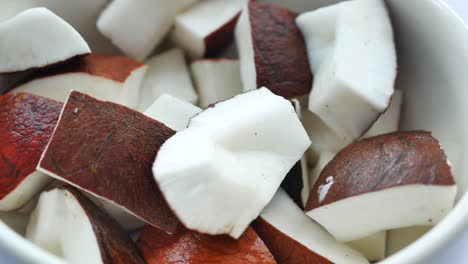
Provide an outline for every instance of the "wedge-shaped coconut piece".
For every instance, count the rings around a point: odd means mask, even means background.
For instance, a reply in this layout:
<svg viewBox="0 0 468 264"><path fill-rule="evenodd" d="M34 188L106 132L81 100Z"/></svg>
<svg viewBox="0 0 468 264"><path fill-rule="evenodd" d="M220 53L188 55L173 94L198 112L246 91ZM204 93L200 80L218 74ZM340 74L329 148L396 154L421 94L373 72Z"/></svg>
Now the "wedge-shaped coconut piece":
<svg viewBox="0 0 468 264"><path fill-rule="evenodd" d="M410 131L389 134L361 140L350 145L341 151L322 171L311 192L306 208L307 214L323 226L340 241L349 241L359 239L380 231L415 225L433 225L440 221L448 212L452 208L457 189L446 156L439 143L429 132L421 131Z"/></svg>
<svg viewBox="0 0 468 264"><path fill-rule="evenodd" d="M239 263L253 263L272 264L276 263L269 250L250 226L241 237L237 240L225 235L213 236L205 235L192 231L180 226L175 234L171 235L154 228L148 227L144 229L139 238L137 244L143 254L145 259L148 264L164 263L171 263L177 260L177 263L189 263L193 264L216 263L236 264Z"/></svg>
<svg viewBox="0 0 468 264"><path fill-rule="evenodd" d="M239 61L230 59L204 59L196 61L191 64L191 69L200 99L199 103L201 107L205 108L212 104L229 98L241 93L243 91L241 82Z"/></svg>
<svg viewBox="0 0 468 264"><path fill-rule="evenodd" d="M322 227L307 217L304 213L288 196L280 187L275 195L273 199L262 212L252 225L255 230L274 256L276 261L283 264L308 263L344 263L348 264L361 263L369 263L366 258L356 251L349 247L337 241Z"/></svg>
<svg viewBox="0 0 468 264"><path fill-rule="evenodd" d="M40 172L36 171L36 167L57 123L62 107L61 103L49 99L34 95L23 93L17 94L8 94L0 97L0 210L7 211L20 208L36 194L50 181L49 177Z"/></svg>
<svg viewBox="0 0 468 264"><path fill-rule="evenodd" d="M166 0L145 0L141 1L125 0L113 0L102 13L97 22L97 27L102 34L111 40L113 44L123 51L127 55L138 60L144 60L163 39L170 29L173 24L176 15L195 2L197 0L184 0L180 1Z"/></svg>
<svg viewBox="0 0 468 264"><path fill-rule="evenodd" d="M190 73L183 54L182 50L178 49L172 49L151 58L147 61L148 69L143 84L139 107L139 110L144 111L157 99L163 94L169 94L180 99L187 101L193 104L197 104L198 98L191 80Z"/></svg>
<svg viewBox="0 0 468 264"><path fill-rule="evenodd" d="M309 93L312 85L312 76L310 72L305 42L295 22L296 14L284 8L272 4L249 1L243 10L236 27L235 32L237 47L239 54L241 69L241 74L244 90L251 90L263 86L267 87L276 94L288 98L298 97Z"/></svg>
<svg viewBox="0 0 468 264"><path fill-rule="evenodd" d="M400 90L396 90L393 96L390 104L386 111L382 114L366 133L365 133L363 137L371 137L398 131L399 127L400 119L400 115L403 102L403 92Z"/></svg>
<svg viewBox="0 0 468 264"><path fill-rule="evenodd" d="M184 49L192 58L209 57L215 56L230 44L233 39L234 29L242 7L248 0L206 0L198 3L188 10L176 17L174 25L174 29L171 34L172 41L178 46Z"/></svg>
<svg viewBox="0 0 468 264"><path fill-rule="evenodd" d="M391 23L383 0L357 0L343 2L333 6L323 8L300 15L297 19L297 23L302 32L307 43L309 58L314 76L314 84L309 99L309 109L316 114L330 127L342 136L350 136L355 139L361 137L388 106L393 93L397 66L395 48Z"/></svg>
<svg viewBox="0 0 468 264"><path fill-rule="evenodd" d="M0 61L0 73L8 73L22 71L35 68L40 68L65 61L76 56L87 54L91 52L86 42L76 30L61 18L57 16L46 8L32 8L18 14L10 19L0 23L0 35L2 39L0 42L0 53L3 57Z"/></svg>
<svg viewBox="0 0 468 264"><path fill-rule="evenodd" d="M133 110L113 103L99 101L89 96L74 91L70 95L60 117L58 124L38 166L39 170L55 178L69 183L97 197L112 203L118 208L122 209L152 225L168 232L174 232L178 222L164 200L151 174L152 163L162 144L176 132L161 123Z"/></svg>
<svg viewBox="0 0 468 264"><path fill-rule="evenodd" d="M386 257L386 251L387 231L381 231L369 236L358 240L347 242L348 245L364 255L368 260L372 262L381 260Z"/></svg>
<svg viewBox="0 0 468 264"><path fill-rule="evenodd" d="M196 115L202 111L202 109L187 102L166 94L163 94L146 110L144 114L163 123L168 127L176 131L180 131L186 128L189 122L190 118Z"/></svg>
<svg viewBox="0 0 468 264"><path fill-rule="evenodd" d="M27 227L26 238L46 250L64 259L69 263L123 263L145 263L136 246L127 233L110 217L104 213L94 204L76 189L68 185L58 184L41 194L37 207L33 212Z"/></svg>
<svg viewBox="0 0 468 264"><path fill-rule="evenodd" d="M68 97L71 90L74 90L89 94L102 100L106 100L126 105L130 107L134 107L138 104L140 87L146 71L147 67L142 63L126 57L114 55L107 55L91 54L74 60L69 63L48 68L39 71L31 76L29 81L16 87L12 92L27 92L47 97L59 101L64 102Z"/></svg>
<svg viewBox="0 0 468 264"><path fill-rule="evenodd" d="M300 158L309 145L310 141L297 116L290 102L274 94L264 87L257 90L245 93L214 105L191 119L188 128L178 133L163 144L156 158L153 168L153 174L164 196L179 219L187 228L206 234L227 234L238 239L249 225L258 215L270 200L288 172Z"/></svg>

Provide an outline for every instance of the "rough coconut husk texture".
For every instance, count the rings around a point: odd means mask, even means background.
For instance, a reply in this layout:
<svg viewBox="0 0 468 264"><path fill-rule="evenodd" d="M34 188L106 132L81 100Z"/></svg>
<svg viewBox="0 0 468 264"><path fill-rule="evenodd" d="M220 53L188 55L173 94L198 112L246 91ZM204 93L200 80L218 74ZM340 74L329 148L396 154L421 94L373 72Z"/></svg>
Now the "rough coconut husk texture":
<svg viewBox="0 0 468 264"><path fill-rule="evenodd" d="M98 208L95 204L81 193L75 188L69 185L62 183L57 183L52 185L47 189L52 190L57 188L65 190L71 193L79 203L88 217L91 224L99 246L103 264L123 264L138 263L142 264L146 263L136 245L131 238L122 228L117 222Z"/></svg>
<svg viewBox="0 0 468 264"><path fill-rule="evenodd" d="M172 232L176 229L178 221L168 206L153 178L151 167L161 145L176 132L163 124L140 113L120 105L108 102L103 102L81 93L75 91L70 94L53 136L44 154L39 167L48 174L52 174L83 189L114 202L124 207L147 222L168 232Z"/></svg>
<svg viewBox="0 0 468 264"><path fill-rule="evenodd" d="M204 40L206 49L205 50L205 57L216 57L233 41L234 37L234 29L236 25L238 19L240 15L240 11L239 13L226 23L220 27L216 30L210 33Z"/></svg>
<svg viewBox="0 0 468 264"><path fill-rule="evenodd" d="M407 132L397 132L361 140L351 144L338 153L334 159L324 167L310 194L317 194L320 186L325 185L328 177L333 176L334 182L323 201L319 202L317 195L310 195L306 207L306 211L350 197L389 188L412 184L437 185L454 185L455 183L447 158L439 143L428 131L409 131Z"/></svg>
<svg viewBox="0 0 468 264"><path fill-rule="evenodd" d="M0 170L1 174L0 181L0 199L2 199L12 191L30 174L34 172L42 154L53 132L60 114L63 104L43 97L25 93L0 95Z"/></svg>
<svg viewBox="0 0 468 264"><path fill-rule="evenodd" d="M303 182L302 168L301 161L298 161L288 173L281 184L281 186L285 191L298 206L302 209L304 209L304 207L301 194L304 187Z"/></svg>
<svg viewBox="0 0 468 264"><path fill-rule="evenodd" d="M257 87L266 87L276 94L288 98L292 98L307 94L310 92L312 85L312 76L309 66L305 42L302 35L295 22L296 14L285 8L277 6L272 4L250 1L248 5L249 11L249 19L251 24L255 64L256 68L257 83Z"/></svg>
<svg viewBox="0 0 468 264"><path fill-rule="evenodd" d="M270 263L276 263L268 249L252 228L248 228L244 234L237 240L225 235L212 236L200 234L193 231L188 230L181 226L174 235L170 235L154 228L148 227L141 234L137 243L145 258L148 264L164 263L191 264L220 263L228 264L247 263L259 263L263 264Z"/></svg>
<svg viewBox="0 0 468 264"><path fill-rule="evenodd" d="M276 261L281 264L313 263L324 264L334 264L331 261L315 253L295 240L284 234L259 216L252 224L253 228L258 234L273 254Z"/></svg>

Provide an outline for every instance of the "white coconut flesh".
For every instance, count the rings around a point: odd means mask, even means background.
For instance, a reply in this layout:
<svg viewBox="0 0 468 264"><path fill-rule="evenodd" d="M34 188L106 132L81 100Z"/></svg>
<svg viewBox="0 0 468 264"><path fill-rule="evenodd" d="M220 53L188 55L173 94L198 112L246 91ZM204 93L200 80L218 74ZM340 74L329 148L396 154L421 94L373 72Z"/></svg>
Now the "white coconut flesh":
<svg viewBox="0 0 468 264"><path fill-rule="evenodd" d="M87 43L73 27L52 12L45 8L33 8L28 10L24 11L9 19L0 23L0 34L2 37L0 44L0 54L2 54L2 59L0 62L0 73L5 73L21 71L36 68L40 68L49 65L65 61L76 56L90 53L91 51Z"/></svg>
<svg viewBox="0 0 468 264"><path fill-rule="evenodd" d="M337 152L323 151L325 152L321 152L319 157L313 168L310 172L309 178L310 186L313 186L319 177L324 167L335 157L336 153Z"/></svg>
<svg viewBox="0 0 468 264"><path fill-rule="evenodd" d="M244 92L258 88L257 85L256 69L254 57L254 49L253 44L252 31L250 23L250 18L248 5L244 5L240 16L237 23L235 30L235 38L240 64L241 78L243 85Z"/></svg>
<svg viewBox="0 0 468 264"><path fill-rule="evenodd" d="M199 58L204 56L207 51L207 38L213 34L220 30L230 30L228 29L223 29L224 26L238 16L241 10L242 6L246 1L244 0L206 0L198 3L188 10L178 15L175 20L174 29L171 34L172 41L178 46L183 49L193 58ZM221 38L226 36L211 36ZM223 32L218 32L218 34L223 34Z"/></svg>
<svg viewBox="0 0 468 264"><path fill-rule="evenodd" d="M202 109L187 102L166 94L162 94L144 113L145 115L150 117L163 123L170 128L176 131L180 131L186 128L189 122L190 118L196 115L202 111Z"/></svg>
<svg viewBox="0 0 468 264"><path fill-rule="evenodd" d="M195 0L174 1L172 0L144 0L140 1L126 0L113 0L102 13L97 22L97 27L102 34L112 41L112 43L129 56L135 59L140 60L145 59L162 40L169 31L174 21L176 15L195 2Z"/></svg>
<svg viewBox="0 0 468 264"><path fill-rule="evenodd" d="M354 139L361 137L364 133L387 107L394 90L394 83L396 76L396 54L391 23L383 0L357 0L343 2L338 4L302 14L298 17L296 21L305 38L307 45L311 67L314 74L314 83L309 99L309 109L316 114L331 128L338 134L342 136L350 136Z"/></svg>
<svg viewBox="0 0 468 264"><path fill-rule="evenodd" d="M400 90L395 90L392 100L388 108L377 120L371 127L363 136L365 138L379 135L397 131L399 129L400 115L401 109L403 102L403 92Z"/></svg>
<svg viewBox="0 0 468 264"><path fill-rule="evenodd" d="M358 240L348 242L347 245L353 248L364 255L369 261L376 261L384 259L386 255L386 251L387 231L380 231L380 232Z"/></svg>
<svg viewBox="0 0 468 264"><path fill-rule="evenodd" d="M164 143L158 153L153 168L153 175L168 203L180 220L187 228L208 234L227 234L235 238L240 236L271 199L287 173L301 157L309 145L310 141L290 102L272 93L266 88L263 88L239 95L210 107L191 119L188 128L176 134Z"/></svg>
<svg viewBox="0 0 468 264"><path fill-rule="evenodd" d="M387 251L385 255L390 256L396 253L402 249L408 246L412 243L419 239L425 234L433 227L430 226L411 226L413 227L400 228L398 229L388 230L387 235Z"/></svg>
<svg viewBox="0 0 468 264"><path fill-rule="evenodd" d="M240 73L240 66L238 60L222 59L213 59L215 60L206 59L204 60L197 60L191 64L191 69L200 99L200 106L204 108L208 107L209 105L229 98L241 93L243 91Z"/></svg>

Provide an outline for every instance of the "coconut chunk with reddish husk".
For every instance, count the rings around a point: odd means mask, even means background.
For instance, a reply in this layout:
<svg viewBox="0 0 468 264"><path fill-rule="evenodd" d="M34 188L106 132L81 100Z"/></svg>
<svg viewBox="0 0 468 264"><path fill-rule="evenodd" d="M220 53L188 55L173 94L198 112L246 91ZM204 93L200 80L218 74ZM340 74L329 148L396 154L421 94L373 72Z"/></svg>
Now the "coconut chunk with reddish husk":
<svg viewBox="0 0 468 264"><path fill-rule="evenodd" d="M342 136L350 136L354 139L361 137L388 106L393 93L397 67L395 47L391 22L383 0L358 0L347 1L302 14L296 20L307 43L307 48L312 71L314 75L314 85L309 97L309 109L317 115L331 128L338 134Z"/></svg>
<svg viewBox="0 0 468 264"><path fill-rule="evenodd" d="M324 264L341 263L351 264L364 263L369 263L366 258L351 248L337 241L322 227L307 217L304 213L288 196L280 187L273 199L265 208L252 225L255 230L274 256L276 261L283 264L310 263Z"/></svg>
<svg viewBox="0 0 468 264"><path fill-rule="evenodd" d="M37 72L31 76L29 81L22 84L13 89L12 92L27 92L47 97L59 101L64 102L68 97L71 90L74 90L89 94L99 99L110 101L126 105L130 107L135 107L138 103L140 87L147 68L143 63L126 57L115 55L108 55L90 54L64 64L44 69Z"/></svg>
<svg viewBox="0 0 468 264"><path fill-rule="evenodd" d="M390 104L386 111L382 114L364 135L364 138L385 134L393 132L398 131L399 127L400 120L400 116L403 103L403 92L400 90L396 90L393 96Z"/></svg>
<svg viewBox="0 0 468 264"><path fill-rule="evenodd" d="M128 234L112 218L107 215L76 189L68 185L59 183L42 193L37 206L34 210L27 227L26 238L49 252L62 258L69 263L100 263L104 264L119 263L123 264L130 263L146 263Z"/></svg>
<svg viewBox="0 0 468 264"><path fill-rule="evenodd" d="M188 127L165 142L156 157L153 168L153 174L164 196L179 219L187 228L210 235L226 234L238 239L271 199L288 172L301 157L309 145L310 141L298 118L290 101L275 95L265 87L233 97L212 106L191 119Z"/></svg>
<svg viewBox="0 0 468 264"><path fill-rule="evenodd" d="M113 0L101 14L97 22L97 27L102 34L111 40L113 44L121 50L127 55L138 60L144 60L164 38L173 24L176 15L184 10L197 0L144 0L140 1L128 0Z"/></svg>
<svg viewBox="0 0 468 264"><path fill-rule="evenodd" d="M191 70L200 98L200 106L204 108L208 107L209 105L229 98L241 93L243 90L240 75L240 66L238 60L226 59L204 59L200 60L197 60L191 64Z"/></svg>
<svg viewBox="0 0 468 264"><path fill-rule="evenodd" d="M77 56L90 53L91 51L86 42L76 30L65 21L47 9L45 8L33 8L22 12L11 18L0 23L0 35L2 39L0 42L0 53L3 57L0 61L0 73L9 73L44 67L50 65L60 63Z"/></svg>
<svg viewBox="0 0 468 264"><path fill-rule="evenodd" d="M309 216L323 226L340 241L347 241L356 240L380 231L416 225L433 225L439 222L450 210L453 205L457 189L447 158L439 143L429 132L421 131L410 131L393 133L361 140L350 145L338 153L335 157L322 171L312 190L305 210Z"/></svg>
<svg viewBox="0 0 468 264"><path fill-rule="evenodd" d="M353 248L365 256L368 260L373 262L381 260L386 257L387 231L381 231L374 234L361 239L348 242L347 245Z"/></svg>
<svg viewBox="0 0 468 264"><path fill-rule="evenodd" d="M170 95L162 94L144 113L145 115L150 117L161 122L170 128L176 131L180 131L186 128L189 122L190 118L196 115L202 111L202 109L187 102L179 99Z"/></svg>
<svg viewBox="0 0 468 264"><path fill-rule="evenodd" d="M209 57L216 56L233 41L234 29L242 7L246 2L246 0L206 0L198 3L188 10L178 15L175 20L174 29L171 34L171 38L174 43L186 51L192 58Z"/></svg>
<svg viewBox="0 0 468 264"><path fill-rule="evenodd" d="M145 259L148 264L165 263L170 263L176 260L179 264L189 263L193 264L216 263L234 264L241 263L253 263L272 264L276 263L271 253L251 227L249 227L241 237L237 240L225 235L213 236L197 233L180 226L175 234L171 235L154 228L148 227L144 229L139 238L137 243Z"/></svg>
<svg viewBox="0 0 468 264"><path fill-rule="evenodd" d="M153 178L151 171L152 163L162 144L176 132L163 124L140 113L120 105L108 102L99 101L87 95L73 91L68 98L52 137L38 165L39 170L59 180L64 181L112 204L116 207L154 226L169 232L174 232L178 222L164 200Z"/></svg>
<svg viewBox="0 0 468 264"><path fill-rule="evenodd" d="M243 9L235 30L235 35L241 68L241 74L244 91L260 88L259 87L267 87L276 94L288 98L292 98L301 96L309 93L312 85L312 76L309 67L307 56L306 46L303 38L295 22L296 14L282 7L267 3L249 1Z"/></svg>
<svg viewBox="0 0 468 264"><path fill-rule="evenodd" d="M62 107L61 103L49 99L34 95L23 93L17 94L8 94L0 97L0 210L6 211L13 210L20 208L45 186L50 181L49 177L41 172L36 171L36 167L57 123Z"/></svg>

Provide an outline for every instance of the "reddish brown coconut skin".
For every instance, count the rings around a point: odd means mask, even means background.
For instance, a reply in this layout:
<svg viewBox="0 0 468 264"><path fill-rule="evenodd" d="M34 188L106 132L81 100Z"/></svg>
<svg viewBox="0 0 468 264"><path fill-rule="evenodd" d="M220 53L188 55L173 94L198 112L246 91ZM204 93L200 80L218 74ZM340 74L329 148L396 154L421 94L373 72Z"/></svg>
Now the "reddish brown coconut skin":
<svg viewBox="0 0 468 264"><path fill-rule="evenodd" d="M115 220L103 212L92 202L75 188L69 185L61 183L58 183L48 188L49 190L58 189L62 189L71 193L83 208L90 221L100 249L103 264L142 264L146 263L135 243L131 239L130 237Z"/></svg>
<svg viewBox="0 0 468 264"><path fill-rule="evenodd" d="M306 207L306 211L350 197L366 193L394 187L412 184L437 185L454 185L455 183L447 158L438 141L427 131L409 131L407 132L397 132L365 139L353 143L342 150L336 156L322 171L319 178L311 191ZM317 195L319 186L325 184L328 176L333 176L333 183L324 200L320 204Z"/></svg>
<svg viewBox="0 0 468 264"><path fill-rule="evenodd" d="M304 187L303 182L301 161L298 161L288 173L281 184L281 186L285 191L298 206L302 209L304 209L304 205L302 201L301 193Z"/></svg>
<svg viewBox="0 0 468 264"><path fill-rule="evenodd" d="M285 8L266 3L250 1L248 5L249 11L249 19L251 24L253 45L257 80L257 87L266 87L276 94L288 98L298 97L309 93L312 86L312 77L308 61L308 57L304 40L302 35L295 22L296 14Z"/></svg>
<svg viewBox="0 0 468 264"><path fill-rule="evenodd" d="M266 221L260 216L252 224L254 229L270 250L278 264L295 264L302 263L309 264L307 263L320 264L333 264L333 262L315 253L295 240L284 234Z"/></svg>
<svg viewBox="0 0 468 264"><path fill-rule="evenodd" d="M142 232L137 243L145 258L147 264L166 263L189 264L222 263L225 264L250 263L258 263L265 264L276 263L268 249L252 228L248 228L244 234L237 240L225 235L213 236L200 234L186 229L180 226L177 232L173 235L169 235L157 229L148 227Z"/></svg>
<svg viewBox="0 0 468 264"><path fill-rule="evenodd" d="M216 30L210 34L205 38L205 57L214 57L220 54L232 41L234 37L234 30L238 19L240 15L240 12L231 19L226 23Z"/></svg>
<svg viewBox="0 0 468 264"><path fill-rule="evenodd" d="M52 134L55 127L63 104L43 97L25 93L1 95L0 97L0 199L2 199L16 188L27 176L36 171L36 167L45 148Z"/></svg>
<svg viewBox="0 0 468 264"><path fill-rule="evenodd" d="M175 231L178 221L168 206L154 180L152 173L152 164L161 145L176 132L162 124L138 112L117 104L99 101L87 95L74 91L70 95L50 143L39 166L50 174L54 174L61 179L90 192L114 202L122 206L154 226L171 233Z"/></svg>

